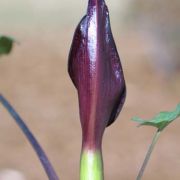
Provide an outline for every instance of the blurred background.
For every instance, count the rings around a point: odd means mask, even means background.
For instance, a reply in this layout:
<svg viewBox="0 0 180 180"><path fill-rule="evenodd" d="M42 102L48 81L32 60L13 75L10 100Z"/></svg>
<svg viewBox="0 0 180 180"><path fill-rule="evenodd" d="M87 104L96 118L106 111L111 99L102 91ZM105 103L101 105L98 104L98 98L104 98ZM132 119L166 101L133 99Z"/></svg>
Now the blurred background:
<svg viewBox="0 0 180 180"><path fill-rule="evenodd" d="M76 91L67 73L67 62L69 49L75 28L81 18L85 13L87 6L87 1L81 0L0 0L0 34L12 36L20 43L14 47L10 56L5 56L0 59L0 91L12 104L24 119L46 151L61 179L68 180L77 180L79 169L79 157L81 145L81 131L78 111L78 103ZM160 111L173 109L180 100L180 0L153 0L149 1L139 0L107 0L111 18L111 25L124 70L127 86L127 99L124 107L116 122L106 130L103 143L104 164L106 180L131 180L135 179L155 129L150 127L137 128L135 123L130 120L133 116L139 116L143 118L150 118ZM4 180L2 173L13 173L11 180L15 180L15 173L19 179L34 180L47 179L45 174L33 150L4 108L0 104L0 180ZM180 136L180 122L178 119L165 130L156 147L144 176L145 180L180 180L180 146L179 142Z"/></svg>

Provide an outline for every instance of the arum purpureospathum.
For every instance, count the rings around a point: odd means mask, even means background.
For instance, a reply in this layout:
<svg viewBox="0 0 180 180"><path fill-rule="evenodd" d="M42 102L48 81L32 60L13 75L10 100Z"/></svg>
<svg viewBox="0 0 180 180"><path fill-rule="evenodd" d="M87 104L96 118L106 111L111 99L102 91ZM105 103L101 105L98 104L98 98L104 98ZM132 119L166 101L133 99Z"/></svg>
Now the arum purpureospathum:
<svg viewBox="0 0 180 180"><path fill-rule="evenodd" d="M126 88L122 69L118 53L114 41L111 30L108 10L104 0L89 0L88 4L87 13L82 19L76 29L70 51L68 68L69 74L77 90L79 99L80 117L82 129L82 149L81 153L80 176L80 180L103 180L103 173L102 148L101 147L103 134L106 127L113 123L120 112L124 103L126 95Z"/></svg>

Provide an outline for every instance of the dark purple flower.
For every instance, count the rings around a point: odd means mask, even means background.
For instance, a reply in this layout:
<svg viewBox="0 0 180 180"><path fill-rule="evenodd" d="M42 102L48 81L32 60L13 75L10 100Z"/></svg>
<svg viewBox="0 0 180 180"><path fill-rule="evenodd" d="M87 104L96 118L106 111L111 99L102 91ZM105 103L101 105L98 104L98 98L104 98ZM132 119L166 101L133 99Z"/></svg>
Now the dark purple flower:
<svg viewBox="0 0 180 180"><path fill-rule="evenodd" d="M69 74L78 92L80 112L80 116L83 136L83 148L94 149L101 147L102 138L105 127L113 123L120 112L124 103L126 95L126 89L124 77L119 57L113 37L111 30L108 9L104 1L105 0L89 0L87 14L82 19L76 29L70 51L68 68Z"/></svg>

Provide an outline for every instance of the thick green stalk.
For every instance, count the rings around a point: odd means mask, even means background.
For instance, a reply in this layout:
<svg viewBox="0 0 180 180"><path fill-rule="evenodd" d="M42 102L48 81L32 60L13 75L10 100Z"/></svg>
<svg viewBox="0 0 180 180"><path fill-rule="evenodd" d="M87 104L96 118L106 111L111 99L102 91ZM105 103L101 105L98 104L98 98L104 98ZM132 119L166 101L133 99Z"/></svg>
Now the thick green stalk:
<svg viewBox="0 0 180 180"><path fill-rule="evenodd" d="M150 145L145 158L140 170L138 175L136 179L137 180L141 180L144 173L146 167L148 163L153 150L159 138L161 131L157 130L157 131L154 136L152 141L151 145Z"/></svg>
<svg viewBox="0 0 180 180"><path fill-rule="evenodd" d="M102 180L104 179L103 170L103 164L102 155L101 151L89 150L83 150L81 154L80 169L80 180Z"/></svg>

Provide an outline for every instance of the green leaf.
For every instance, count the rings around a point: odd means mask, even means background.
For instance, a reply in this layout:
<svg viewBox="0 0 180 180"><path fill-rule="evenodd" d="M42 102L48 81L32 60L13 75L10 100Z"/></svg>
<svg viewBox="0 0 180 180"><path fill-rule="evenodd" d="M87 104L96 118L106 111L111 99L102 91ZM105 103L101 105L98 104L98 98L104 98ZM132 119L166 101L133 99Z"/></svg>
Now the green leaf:
<svg viewBox="0 0 180 180"><path fill-rule="evenodd" d="M11 52L13 45L14 41L15 42L12 38L5 36L0 36L0 56L4 54L9 54Z"/></svg>
<svg viewBox="0 0 180 180"><path fill-rule="evenodd" d="M133 117L132 120L139 123L139 126L145 125L149 126L153 126L157 128L158 128L159 132L160 131L162 130L173 121L179 117L180 115L180 103L179 103L176 108L176 109L170 112L161 112L151 119L147 120L142 119L137 117Z"/></svg>

